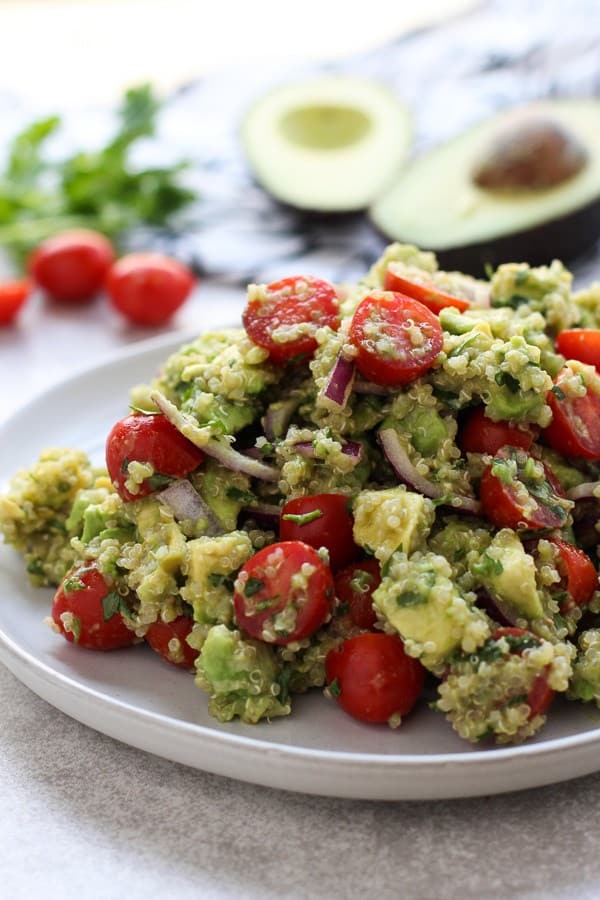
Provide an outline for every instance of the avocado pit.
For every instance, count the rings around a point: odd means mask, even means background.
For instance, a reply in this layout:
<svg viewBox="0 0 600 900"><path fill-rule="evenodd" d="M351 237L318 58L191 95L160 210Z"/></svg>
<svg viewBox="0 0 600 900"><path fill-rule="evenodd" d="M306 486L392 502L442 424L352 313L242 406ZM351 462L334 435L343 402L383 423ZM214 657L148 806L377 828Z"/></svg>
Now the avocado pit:
<svg viewBox="0 0 600 900"><path fill-rule="evenodd" d="M536 118L524 120L505 129L495 137L473 169L472 178L477 187L492 191L542 191L561 185L581 172L588 162L588 153L581 141L562 124L549 118Z"/></svg>

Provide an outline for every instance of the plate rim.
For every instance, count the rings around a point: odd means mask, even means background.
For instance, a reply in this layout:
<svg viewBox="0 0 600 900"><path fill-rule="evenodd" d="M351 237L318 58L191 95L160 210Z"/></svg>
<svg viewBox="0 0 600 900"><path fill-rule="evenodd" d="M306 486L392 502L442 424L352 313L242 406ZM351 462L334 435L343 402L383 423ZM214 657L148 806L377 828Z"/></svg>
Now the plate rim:
<svg viewBox="0 0 600 900"><path fill-rule="evenodd" d="M47 702L90 727L144 750L190 765L194 764L170 754L121 737L112 726L94 724L47 696L53 688L65 695L75 697L73 708L83 698L100 706L103 712L115 721L123 716L165 734L174 732L188 740L197 740L204 747L226 750L236 758L245 753L275 757L283 763L322 763L348 772L376 768L387 777L390 771L399 770L414 778L414 770L419 769L424 777L451 770L456 775L480 769L479 780L493 779L495 770L520 761L527 763L534 758L543 762L570 751L574 755L600 742L600 726L575 734L512 746L421 755L412 753L387 754L321 749L272 742L266 737L255 738L153 712L87 685L54 669L17 642L0 624L0 660L19 680ZM288 785L234 771L230 767L202 765L195 767L247 781L312 793L368 799L416 799L471 796L486 793L497 793L564 780L600 769L600 756L597 762L589 760L582 765L580 759L576 770L550 774L545 778L542 772L513 786L499 786L489 783L487 789L461 790L459 794L450 788L431 791L388 791L387 796L372 790L343 792L338 789L324 790L322 785L315 788L297 777L294 783ZM104 359L82 367L37 393L0 423L0 440L12 427L31 414L31 409L85 377L111 367L116 363L158 352L167 352L194 338L198 333L186 329L135 342L112 353ZM40 690L32 684L36 679L47 685L49 690Z"/></svg>

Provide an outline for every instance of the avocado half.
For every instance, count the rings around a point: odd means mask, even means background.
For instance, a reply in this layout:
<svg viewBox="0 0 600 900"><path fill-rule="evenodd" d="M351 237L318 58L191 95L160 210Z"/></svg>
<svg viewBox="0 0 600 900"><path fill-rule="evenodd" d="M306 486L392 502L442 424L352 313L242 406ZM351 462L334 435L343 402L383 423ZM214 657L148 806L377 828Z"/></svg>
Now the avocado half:
<svg viewBox="0 0 600 900"><path fill-rule="evenodd" d="M412 135L410 114L391 92L377 83L348 76L332 76L279 87L260 99L248 112L242 126L241 138L249 163L258 182L279 201L306 210L328 213L357 211L366 208L396 173L406 158Z"/></svg>
<svg viewBox="0 0 600 900"><path fill-rule="evenodd" d="M523 259L533 264L544 264L557 257L566 260L581 254L594 245L600 235L600 99L574 99L546 101L496 115L411 163L375 202L370 211L372 222L387 238L415 244L434 251L443 267L479 275L490 265L494 267L504 262ZM489 175L489 162L504 148L505 157L512 152L503 135L527 133L529 123L536 122L552 124L553 131L566 136L566 147L556 151L556 141L548 140L546 150L565 154L564 178L542 186L532 180L529 188L517 178L501 187ZM541 166L542 170L557 171L555 166ZM510 160L501 169L510 172Z"/></svg>

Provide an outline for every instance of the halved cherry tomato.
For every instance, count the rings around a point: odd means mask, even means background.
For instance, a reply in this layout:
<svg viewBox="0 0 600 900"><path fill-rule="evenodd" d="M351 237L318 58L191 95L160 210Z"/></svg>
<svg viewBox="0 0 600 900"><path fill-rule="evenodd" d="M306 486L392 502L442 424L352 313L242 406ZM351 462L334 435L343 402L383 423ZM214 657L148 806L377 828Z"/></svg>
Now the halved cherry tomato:
<svg viewBox="0 0 600 900"><path fill-rule="evenodd" d="M403 643L398 636L379 633L366 633L347 639L329 652L326 658L326 679L330 693L347 713L359 720L372 723L385 723L397 716L404 716L411 711L422 692L424 681L424 669L420 662L405 653Z"/></svg>
<svg viewBox="0 0 600 900"><path fill-rule="evenodd" d="M564 491L548 466L528 456L524 451L509 447L503 447L496 455L493 461L484 470L480 485L480 498L484 514L494 524L499 528L525 528L534 529L563 527L567 518L567 512L560 502L565 496ZM543 466L544 478L540 478L528 472L528 468ZM511 473L512 463L516 463L516 475Z"/></svg>
<svg viewBox="0 0 600 900"><path fill-rule="evenodd" d="M470 413L460 430L458 440L459 445L464 452L483 453L494 455L502 447L508 445L528 450L533 442L534 436L529 430L522 430L508 422L503 421L495 422L486 416L484 407L478 407Z"/></svg>
<svg viewBox="0 0 600 900"><path fill-rule="evenodd" d="M16 317L18 313L25 303L31 291L31 282L27 279L21 279L23 280L0 283L0 325L6 325L11 323Z"/></svg>
<svg viewBox="0 0 600 900"><path fill-rule="evenodd" d="M405 277L393 262L389 264L385 275L384 284L384 290L398 292L417 300L437 315L446 307L453 307L462 312L470 308L470 302L449 294L439 289L429 281L416 281Z"/></svg>
<svg viewBox="0 0 600 900"><path fill-rule="evenodd" d="M258 552L242 566L235 583L234 604L235 614L238 625L253 638L274 644L285 645L308 637L321 627L330 615L334 599L333 577L329 568L321 559L315 549L299 541L285 541L268 546Z"/></svg>
<svg viewBox="0 0 600 900"><path fill-rule="evenodd" d="M145 635L147 643L168 663L187 670L193 670L195 661L200 651L193 648L187 643L186 638L191 632L193 625L193 620L190 616L182 615L170 622L159 620L150 625Z"/></svg>
<svg viewBox="0 0 600 900"><path fill-rule="evenodd" d="M593 365L600 370L600 330L586 329L567 329L558 334L556 338L556 345L559 352L568 359L575 359L587 364Z"/></svg>
<svg viewBox="0 0 600 900"><path fill-rule="evenodd" d="M250 299L241 317L247 333L252 341L269 352L270 359L277 364L283 364L297 356L311 356L317 347L316 331L325 325L335 330L339 327L339 303L335 288L329 282L309 276L293 276L270 284L264 288L264 296Z"/></svg>
<svg viewBox="0 0 600 900"><path fill-rule="evenodd" d="M127 627L123 612L127 615L128 606L124 598L110 589L102 575L95 565L77 567L66 576L54 596L51 615L54 622L67 641L87 649L110 650L131 645L138 640L134 632Z"/></svg>
<svg viewBox="0 0 600 900"><path fill-rule="evenodd" d="M544 435L553 448L566 457L578 457L594 460L600 460L600 396L589 390L584 396L575 398L561 396L560 390L561 378L560 373L555 384L555 389L550 391L547 396L547 401L552 411L553 417L552 422L544 431Z"/></svg>
<svg viewBox="0 0 600 900"><path fill-rule="evenodd" d="M139 253L127 254L111 267L107 277L106 286L112 305L131 322L145 326L156 326L165 323L187 299L193 288L195 280L190 270L178 261L161 253Z"/></svg>
<svg viewBox="0 0 600 900"><path fill-rule="evenodd" d="M597 572L591 559L583 551L569 543L557 538L551 538L552 543L558 548L560 555L558 563L558 571L562 576L561 589L568 593L568 598L561 606L561 613L576 606L584 606L590 601L594 592L599 586Z"/></svg>
<svg viewBox="0 0 600 900"><path fill-rule="evenodd" d="M548 667L538 675L528 693L526 702L530 709L529 720L545 713L553 700L555 692L548 684ZM540 642L539 638L529 631L515 627L497 628L492 635L492 640L497 640L503 637L507 638L512 652L520 655L529 647L538 646Z"/></svg>
<svg viewBox="0 0 600 900"><path fill-rule="evenodd" d="M348 615L350 622L355 626L364 630L371 630L377 621L377 617L373 606L372 597L373 593L381 583L381 579L379 563L374 559L368 559L348 566L338 573L335 578L335 593L340 605L339 615ZM347 612L342 612L343 608L347 608Z"/></svg>
<svg viewBox="0 0 600 900"><path fill-rule="evenodd" d="M354 314L350 327L349 340L357 348L356 365L362 376L380 385L400 386L412 381L429 369L438 357L443 345L443 332L438 319L426 306L411 298L399 293L375 291L361 301Z"/></svg>
<svg viewBox="0 0 600 900"><path fill-rule="evenodd" d="M351 501L347 495L331 493L324 493L297 498L286 503L282 509L280 521L280 539L286 541L301 541L317 549L325 546L329 552L331 570L336 571L359 557L361 552L353 539L353 518L349 509Z"/></svg>
<svg viewBox="0 0 600 900"><path fill-rule="evenodd" d="M68 302L81 302L92 298L102 287L109 268L114 259L114 250L109 240L104 235L84 228L61 233L42 242L33 253L29 261L29 269L33 278L42 289L57 300Z"/></svg>
<svg viewBox="0 0 600 900"><path fill-rule="evenodd" d="M120 496L126 502L138 499L149 494L168 483L169 479L183 478L198 467L204 459L202 451L184 437L164 415L130 415L117 422L110 431L106 444L106 464L111 480ZM124 486L128 476L127 467L131 461L150 463L154 469L154 475L142 482L137 493L132 493Z"/></svg>

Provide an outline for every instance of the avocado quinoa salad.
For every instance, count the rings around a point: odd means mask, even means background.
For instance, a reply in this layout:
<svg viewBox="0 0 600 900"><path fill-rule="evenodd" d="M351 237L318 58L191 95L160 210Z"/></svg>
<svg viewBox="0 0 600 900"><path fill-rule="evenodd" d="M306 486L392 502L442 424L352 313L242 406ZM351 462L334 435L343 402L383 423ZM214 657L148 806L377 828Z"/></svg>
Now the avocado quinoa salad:
<svg viewBox="0 0 600 900"><path fill-rule="evenodd" d="M359 284L340 287L306 275L249 287L242 328L204 334L172 355L152 383L133 388L130 414L115 424L106 442L106 469L98 469L77 449L47 449L30 470L17 472L0 501L0 531L22 555L33 585L57 587L48 621L54 630L82 648L109 650L145 641L170 663L194 672L195 682L207 694L210 712L222 723L238 717L248 724L290 714L293 695L318 687L356 719L398 726L422 696L426 676L438 692L432 704L467 741L521 742L541 729L554 694L600 705L600 595L597 576L600 504L600 285L573 294L570 273L558 262L534 269L524 263L504 264L486 281L438 269L434 254L394 243Z"/></svg>

